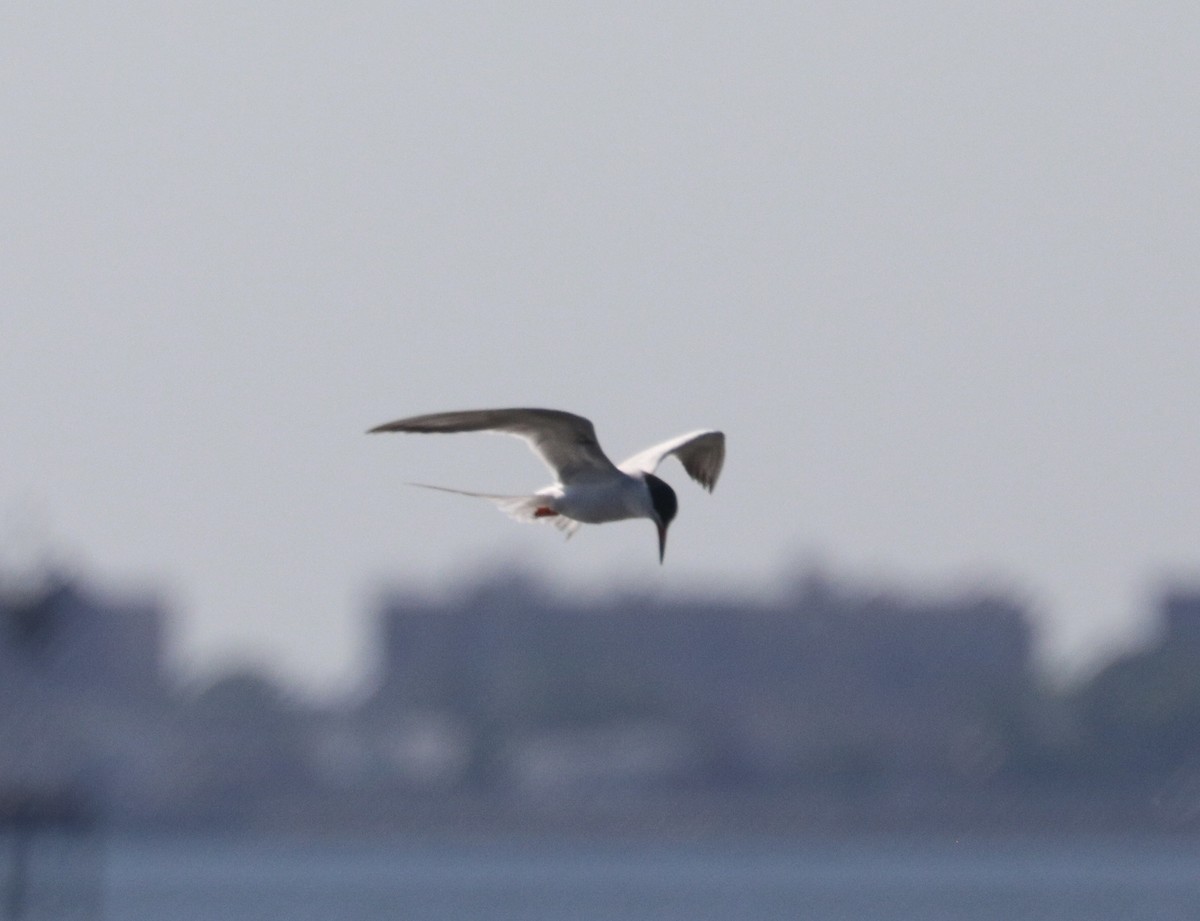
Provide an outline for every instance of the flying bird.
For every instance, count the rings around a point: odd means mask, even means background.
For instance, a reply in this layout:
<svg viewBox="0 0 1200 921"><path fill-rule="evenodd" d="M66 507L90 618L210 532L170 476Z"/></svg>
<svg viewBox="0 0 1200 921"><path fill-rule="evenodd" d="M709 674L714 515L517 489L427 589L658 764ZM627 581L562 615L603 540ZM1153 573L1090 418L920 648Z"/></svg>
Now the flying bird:
<svg viewBox="0 0 1200 921"><path fill-rule="evenodd" d="M524 439L556 475L556 482L529 495L495 495L421 484L412 485L487 499L519 521L549 520L571 537L582 523L593 524L636 518L649 518L657 527L661 563L664 558L667 530L679 507L674 489L653 473L664 459L675 455L692 478L711 493L723 466L726 436L720 431L705 429L681 435L646 449L616 465L602 452L591 420L562 410L515 408L434 413L401 419L372 428L369 432L453 433L485 431L511 434Z"/></svg>

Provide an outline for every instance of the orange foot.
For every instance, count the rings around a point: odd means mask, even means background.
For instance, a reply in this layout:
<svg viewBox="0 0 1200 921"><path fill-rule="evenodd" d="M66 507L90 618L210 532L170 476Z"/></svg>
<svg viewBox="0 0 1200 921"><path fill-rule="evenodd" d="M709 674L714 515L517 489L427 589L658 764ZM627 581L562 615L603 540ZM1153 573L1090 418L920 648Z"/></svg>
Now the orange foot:
<svg viewBox="0 0 1200 921"><path fill-rule="evenodd" d="M534 511L533 516L536 518L551 517L557 515L558 513L547 507L539 507Z"/></svg>

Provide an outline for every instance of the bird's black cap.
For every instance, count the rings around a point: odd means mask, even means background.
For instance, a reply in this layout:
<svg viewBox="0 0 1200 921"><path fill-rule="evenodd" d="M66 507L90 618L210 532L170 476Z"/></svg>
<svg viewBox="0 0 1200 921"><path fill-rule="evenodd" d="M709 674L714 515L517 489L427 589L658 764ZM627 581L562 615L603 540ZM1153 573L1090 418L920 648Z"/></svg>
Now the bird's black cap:
<svg viewBox="0 0 1200 921"><path fill-rule="evenodd" d="M652 504L663 526L668 526L678 512L678 503L675 491L670 485L653 474L647 472L644 477L651 496Z"/></svg>

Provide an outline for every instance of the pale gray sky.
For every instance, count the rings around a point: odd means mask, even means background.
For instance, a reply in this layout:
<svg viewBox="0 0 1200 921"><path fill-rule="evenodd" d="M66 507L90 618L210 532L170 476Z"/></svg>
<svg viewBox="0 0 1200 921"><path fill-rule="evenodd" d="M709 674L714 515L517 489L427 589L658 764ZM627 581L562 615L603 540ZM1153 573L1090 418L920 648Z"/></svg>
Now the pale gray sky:
<svg viewBox="0 0 1200 921"><path fill-rule="evenodd" d="M373 590L386 578L443 591L481 566L527 565L569 589L628 580L677 592L697 581L773 593L793 565L819 559L838 574L938 589L980 580L1027 593L1061 653L1088 653L1129 631L1157 578L1195 574L1200 560L1200 102L1200 8L1194 3L641 4L205 3L10 5L0 15L3 135L0 366L0 506L10 558L30 532L106 581L161 588L177 616L176 657L198 668L230 656L264 662L313 687L337 686L364 660ZM614 456L695 427L721 426L730 436L726 475L711 498L668 465L683 506L662 568L646 521L586 529L566 545L552 528L520 528L484 504L403 487L407 479L504 492L544 485L546 472L517 440L362 435L364 428L404 414L504 404L546 405L588 414Z"/></svg>

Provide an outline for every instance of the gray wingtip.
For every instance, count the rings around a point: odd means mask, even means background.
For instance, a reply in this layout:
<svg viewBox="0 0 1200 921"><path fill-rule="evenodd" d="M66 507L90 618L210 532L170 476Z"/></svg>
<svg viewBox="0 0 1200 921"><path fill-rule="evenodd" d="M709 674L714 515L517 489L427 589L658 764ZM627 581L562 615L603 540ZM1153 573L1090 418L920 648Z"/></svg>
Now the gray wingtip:
<svg viewBox="0 0 1200 921"><path fill-rule="evenodd" d="M365 434L405 431L407 427L403 424L403 420L400 420L378 425L367 430Z"/></svg>

